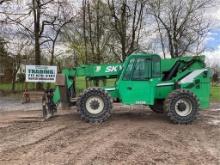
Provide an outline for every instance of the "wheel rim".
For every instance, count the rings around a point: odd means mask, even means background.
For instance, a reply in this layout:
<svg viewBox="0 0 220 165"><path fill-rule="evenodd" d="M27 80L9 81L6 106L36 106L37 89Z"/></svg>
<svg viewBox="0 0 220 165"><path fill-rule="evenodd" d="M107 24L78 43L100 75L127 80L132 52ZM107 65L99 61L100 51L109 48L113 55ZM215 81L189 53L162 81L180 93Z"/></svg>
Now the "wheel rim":
<svg viewBox="0 0 220 165"><path fill-rule="evenodd" d="M93 97L89 97L86 102L86 108L88 112L95 115L103 111L104 107L104 104L103 99L97 96L91 96Z"/></svg>
<svg viewBox="0 0 220 165"><path fill-rule="evenodd" d="M181 99L177 101L175 105L175 109L176 113L180 116L184 116L182 117L189 115L192 111L192 104L190 100L188 99Z"/></svg>

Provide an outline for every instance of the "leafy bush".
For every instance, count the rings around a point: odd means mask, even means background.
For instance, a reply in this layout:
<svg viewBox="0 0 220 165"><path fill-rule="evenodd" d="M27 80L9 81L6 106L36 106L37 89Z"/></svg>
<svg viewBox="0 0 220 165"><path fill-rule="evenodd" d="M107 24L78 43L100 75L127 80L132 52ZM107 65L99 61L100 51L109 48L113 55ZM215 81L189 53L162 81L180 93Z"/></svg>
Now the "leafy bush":
<svg viewBox="0 0 220 165"><path fill-rule="evenodd" d="M19 73L17 74L18 80L18 82L25 82L25 74L23 73Z"/></svg>

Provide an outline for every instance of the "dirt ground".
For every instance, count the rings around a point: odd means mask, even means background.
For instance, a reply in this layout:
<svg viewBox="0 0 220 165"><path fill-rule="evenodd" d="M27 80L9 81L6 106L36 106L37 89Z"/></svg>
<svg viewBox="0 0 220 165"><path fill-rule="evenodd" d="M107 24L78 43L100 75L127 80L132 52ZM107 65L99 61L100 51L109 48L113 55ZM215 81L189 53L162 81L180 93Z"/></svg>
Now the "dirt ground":
<svg viewBox="0 0 220 165"><path fill-rule="evenodd" d="M79 115L74 109L61 111L53 118L48 121L43 121L41 115L41 111L37 110L25 111L20 110L12 111L0 111L0 164L23 164L59 164L57 165L67 164L145 164L220 164L220 110L217 110L215 106L210 110L200 112L198 119L192 125L176 125L169 122L165 115L159 115L152 112L147 108L141 106L137 107L124 107L117 104L115 110L110 119L104 123L100 124L91 124L81 121Z"/></svg>

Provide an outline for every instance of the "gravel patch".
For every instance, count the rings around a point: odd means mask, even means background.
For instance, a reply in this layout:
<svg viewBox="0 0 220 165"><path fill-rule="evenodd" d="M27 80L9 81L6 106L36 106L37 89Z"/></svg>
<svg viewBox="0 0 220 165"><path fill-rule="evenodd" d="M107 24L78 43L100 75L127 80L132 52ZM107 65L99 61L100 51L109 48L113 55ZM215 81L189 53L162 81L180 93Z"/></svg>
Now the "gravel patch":
<svg viewBox="0 0 220 165"><path fill-rule="evenodd" d="M32 102L24 104L23 105L21 99L13 98L4 97L0 97L0 111L20 111L18 110L22 111L35 110L40 110L41 108L41 102L39 101Z"/></svg>

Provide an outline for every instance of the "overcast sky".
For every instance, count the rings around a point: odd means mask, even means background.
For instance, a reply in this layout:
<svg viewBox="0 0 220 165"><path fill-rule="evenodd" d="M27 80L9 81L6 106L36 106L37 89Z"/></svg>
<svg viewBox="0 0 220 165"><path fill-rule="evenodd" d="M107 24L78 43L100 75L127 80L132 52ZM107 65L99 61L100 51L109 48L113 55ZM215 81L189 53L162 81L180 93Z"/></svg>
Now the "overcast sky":
<svg viewBox="0 0 220 165"><path fill-rule="evenodd" d="M207 50L203 53L207 56L207 59L213 64L218 64L220 67L220 0L215 0L218 5L217 5L212 8L207 10L207 16L210 20L212 24L211 25L211 29L209 33L208 34L207 38L205 42L205 46Z"/></svg>

